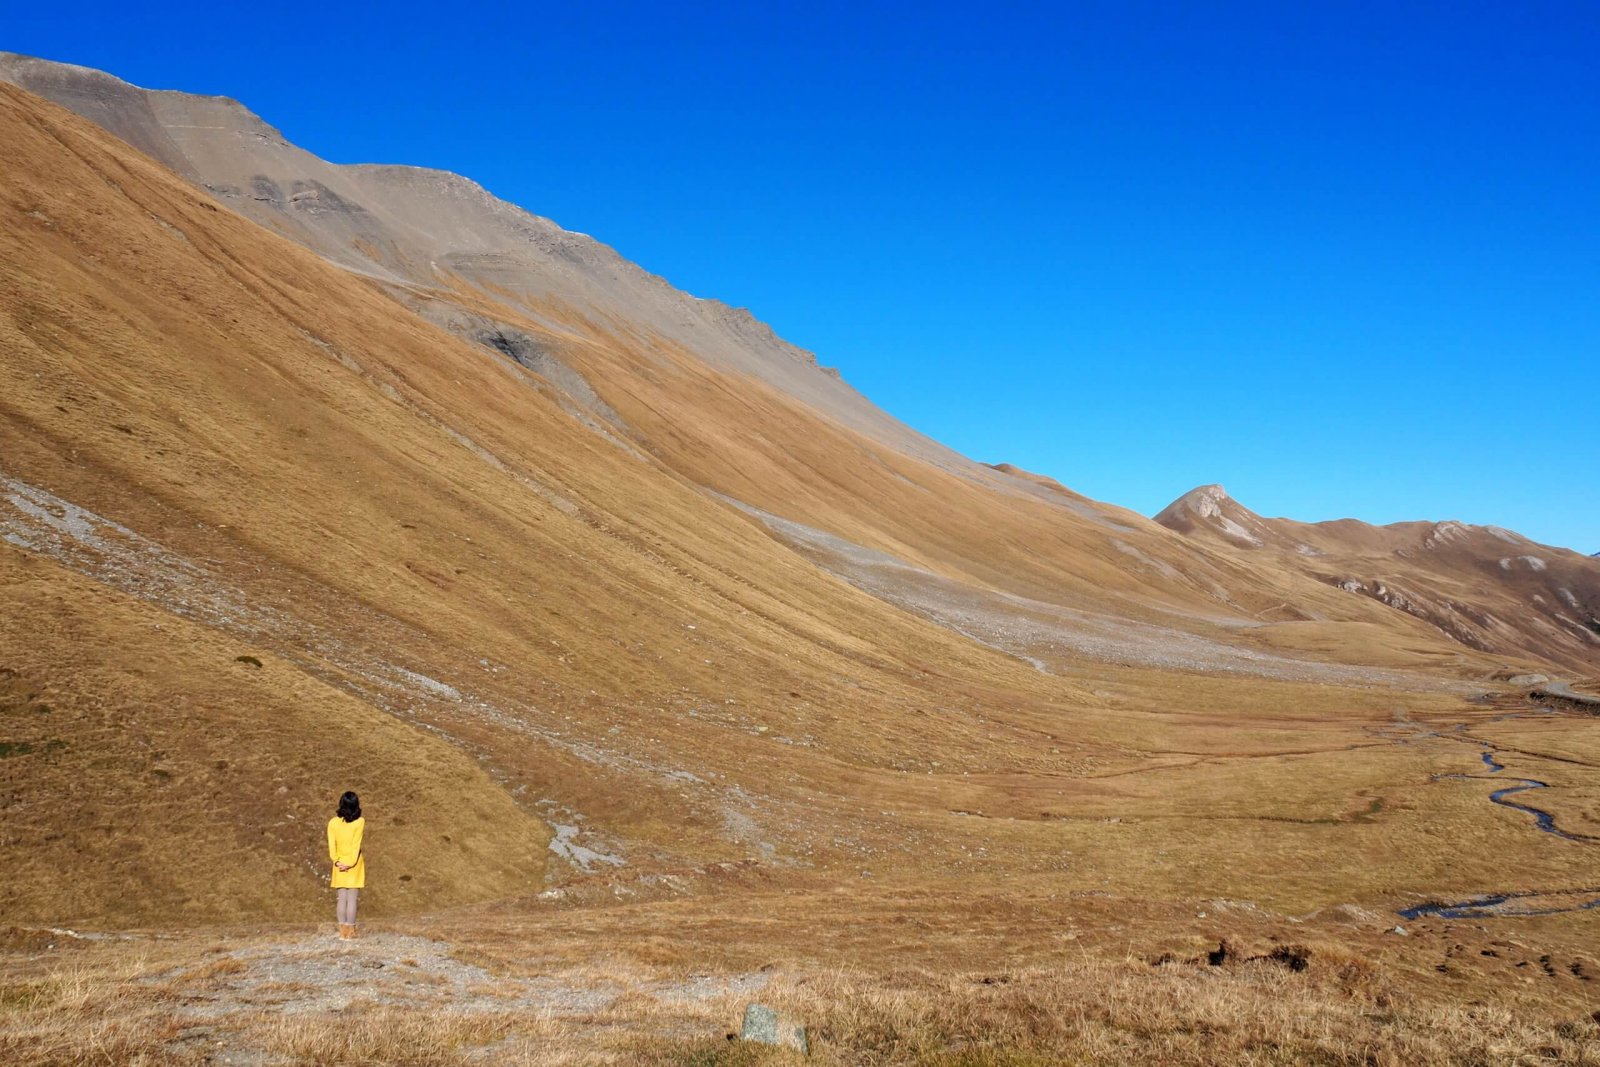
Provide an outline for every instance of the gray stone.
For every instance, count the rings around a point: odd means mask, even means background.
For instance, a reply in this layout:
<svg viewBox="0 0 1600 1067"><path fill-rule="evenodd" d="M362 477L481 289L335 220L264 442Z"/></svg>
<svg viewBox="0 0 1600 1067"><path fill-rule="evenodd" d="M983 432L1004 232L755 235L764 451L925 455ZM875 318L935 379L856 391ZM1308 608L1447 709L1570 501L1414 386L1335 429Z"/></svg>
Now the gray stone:
<svg viewBox="0 0 1600 1067"><path fill-rule="evenodd" d="M805 1055L809 1050L805 1027L768 1006L757 1003L752 1003L746 1006L740 1035L742 1040L796 1049Z"/></svg>
<svg viewBox="0 0 1600 1067"><path fill-rule="evenodd" d="M1525 687L1545 684L1549 680L1547 676L1540 674L1523 674L1510 678L1508 684L1514 687Z"/></svg>

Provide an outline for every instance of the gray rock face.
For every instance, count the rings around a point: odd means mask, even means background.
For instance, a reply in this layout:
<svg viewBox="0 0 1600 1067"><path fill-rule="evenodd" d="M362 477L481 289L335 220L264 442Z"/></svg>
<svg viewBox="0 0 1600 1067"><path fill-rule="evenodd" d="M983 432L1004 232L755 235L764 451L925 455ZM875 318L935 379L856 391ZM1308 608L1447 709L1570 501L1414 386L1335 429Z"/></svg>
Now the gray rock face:
<svg viewBox="0 0 1600 1067"><path fill-rule="evenodd" d="M623 420L594 390L586 379L561 358L561 353L553 341L532 336L527 332L448 302L407 294L403 299L423 318L458 336L492 350L543 377L557 390L563 407L599 432L626 431Z"/></svg>
<svg viewBox="0 0 1600 1067"><path fill-rule="evenodd" d="M805 1027L787 1016L770 1007L757 1003L752 1003L746 1007L740 1036L742 1040L795 1049L805 1054L809 1049Z"/></svg>
<svg viewBox="0 0 1600 1067"><path fill-rule="evenodd" d="M1534 673L1515 676L1509 679L1508 684L1513 687L1525 687L1546 684L1549 680L1546 675Z"/></svg>

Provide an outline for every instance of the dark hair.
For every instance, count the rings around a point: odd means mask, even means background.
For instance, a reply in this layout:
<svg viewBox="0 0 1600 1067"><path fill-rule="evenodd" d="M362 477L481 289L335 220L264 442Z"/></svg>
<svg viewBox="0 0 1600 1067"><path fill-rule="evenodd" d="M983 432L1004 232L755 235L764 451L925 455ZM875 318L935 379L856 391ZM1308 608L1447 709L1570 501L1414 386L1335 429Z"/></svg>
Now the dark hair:
<svg viewBox="0 0 1600 1067"><path fill-rule="evenodd" d="M336 815L348 822L352 822L361 817L361 812L359 799L356 793L352 791L347 791L340 798Z"/></svg>

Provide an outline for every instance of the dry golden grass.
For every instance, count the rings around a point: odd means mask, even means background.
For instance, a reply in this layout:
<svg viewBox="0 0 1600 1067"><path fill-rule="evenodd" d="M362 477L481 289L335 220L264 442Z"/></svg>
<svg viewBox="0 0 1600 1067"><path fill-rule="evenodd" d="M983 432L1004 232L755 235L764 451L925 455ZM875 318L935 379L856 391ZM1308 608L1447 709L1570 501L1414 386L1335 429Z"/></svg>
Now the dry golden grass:
<svg viewBox="0 0 1600 1067"><path fill-rule="evenodd" d="M387 1064L410 1067L486 1062L512 1064L552 1064L581 1063L590 1058L576 1036L553 1023L520 1015L459 1015L378 1009L327 1018L280 1018L259 1024L247 1038L270 1056L295 1064Z"/></svg>
<svg viewBox="0 0 1600 1067"><path fill-rule="evenodd" d="M1585 1016L1553 1023L1531 1022L1503 1009L1466 1009L1411 1004L1395 991L1377 988L1363 969L1320 981L1267 962L1224 973L1201 967L1167 967L1155 972L1135 964L1092 964L996 976L898 974L882 978L846 973L823 975L772 993L768 999L802 1019L816 1020L810 1030L815 1052L808 1062L835 1064L1015 1065L1060 1063L1263 1064L1314 1064L1394 1067L1478 1063L1594 1063L1600 1051L1600 1024ZM711 1039L654 1049L644 1042L638 1046L641 1062L722 1064L780 1062L799 1057L764 1054Z"/></svg>
<svg viewBox="0 0 1600 1067"><path fill-rule="evenodd" d="M148 964L135 957L50 969L30 980L0 984L0 1063L61 1065L165 1063L171 1056L169 1045L179 1031L168 1011L169 1004L159 989L137 981L148 972Z"/></svg>
<svg viewBox="0 0 1600 1067"><path fill-rule="evenodd" d="M245 1003L203 1019L182 1014L188 989L148 962L111 953L46 972L34 981L0 984L0 1062L63 1065L209 1062L218 1051L268 1064L464 1065L469 1064L858 1064L1001 1065L1057 1063L1308 1064L1396 1067L1456 1064L1594 1064L1600 1055L1600 1021L1580 1007L1536 1009L1503 1002L1449 1003L1437 991L1409 988L1371 958L1320 943L1280 946L1278 957L1224 963L1081 957L1053 964L984 971L904 967L882 972L846 967L782 972L755 996L807 1025L810 1058L730 1040L749 995L724 994L689 1001L652 995L660 972L622 965L555 974L573 987L631 988L597 1011L495 1010L492 998L404 1009L369 999L334 1013L263 1012Z"/></svg>
<svg viewBox="0 0 1600 1067"><path fill-rule="evenodd" d="M240 919L282 913L318 914L327 906L325 824L339 792L356 787L386 817L371 841L385 875L367 901L371 914L402 913L419 901L470 900L521 892L541 884L548 833L459 751L268 655L259 669L235 662L250 646L97 585L63 568L0 544L0 587L10 609L0 621L1 666L14 673L0 679L0 720L7 738L34 741L36 753L0 760L0 790L13 793L0 834L7 856L0 901L8 918L91 925L177 915ZM523 840L514 849L498 836L507 832Z"/></svg>

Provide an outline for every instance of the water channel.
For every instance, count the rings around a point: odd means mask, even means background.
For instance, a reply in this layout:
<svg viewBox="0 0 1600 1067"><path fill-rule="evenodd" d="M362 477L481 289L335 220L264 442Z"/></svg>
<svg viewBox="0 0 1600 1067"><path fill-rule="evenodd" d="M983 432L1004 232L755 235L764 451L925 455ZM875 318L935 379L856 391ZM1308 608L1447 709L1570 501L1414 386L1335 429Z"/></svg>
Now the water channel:
<svg viewBox="0 0 1600 1067"><path fill-rule="evenodd" d="M1600 886L1560 891L1532 891L1485 895L1454 903L1432 902L1401 909L1397 914L1408 920L1432 917L1447 919L1462 919L1537 916L1589 910L1600 908ZM1596 836L1574 833L1558 827L1554 814L1508 798L1515 795L1548 787L1548 783L1536 779L1517 778L1509 780L1519 783L1490 792L1489 802L1522 812L1532 817L1539 830L1570 841L1589 843L1600 841ZM1505 765L1497 761L1495 750L1481 752L1482 761L1488 769L1488 774L1459 774L1437 775L1435 779L1486 779L1505 770Z"/></svg>

